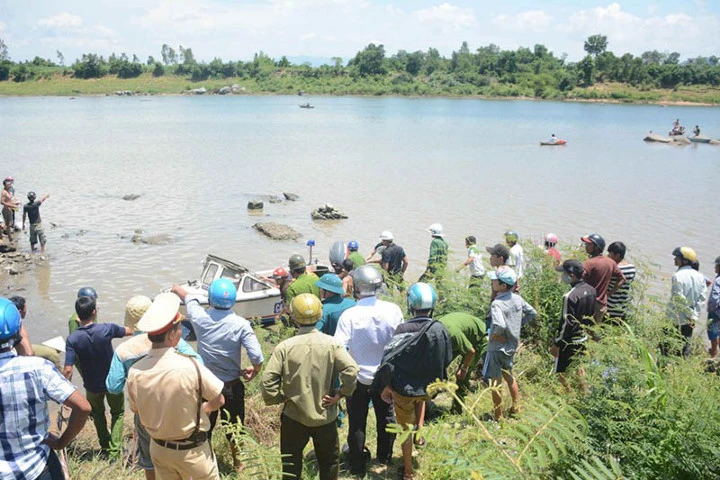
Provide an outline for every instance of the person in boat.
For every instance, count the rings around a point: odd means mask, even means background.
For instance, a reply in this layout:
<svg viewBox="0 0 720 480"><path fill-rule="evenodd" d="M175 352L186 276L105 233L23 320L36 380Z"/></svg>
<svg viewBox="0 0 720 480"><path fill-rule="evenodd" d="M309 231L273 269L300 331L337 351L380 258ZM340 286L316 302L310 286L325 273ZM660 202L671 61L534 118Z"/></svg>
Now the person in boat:
<svg viewBox="0 0 720 480"><path fill-rule="evenodd" d="M693 131L694 136L699 136L701 131L699 125L696 125Z"/></svg>
<svg viewBox="0 0 720 480"><path fill-rule="evenodd" d="M553 133L550 138L550 142L551 144L555 144L558 143L558 139L554 133Z"/></svg>
<svg viewBox="0 0 720 480"><path fill-rule="evenodd" d="M677 118L673 124L673 129L679 129L680 125L679 117L678 120Z"/></svg>

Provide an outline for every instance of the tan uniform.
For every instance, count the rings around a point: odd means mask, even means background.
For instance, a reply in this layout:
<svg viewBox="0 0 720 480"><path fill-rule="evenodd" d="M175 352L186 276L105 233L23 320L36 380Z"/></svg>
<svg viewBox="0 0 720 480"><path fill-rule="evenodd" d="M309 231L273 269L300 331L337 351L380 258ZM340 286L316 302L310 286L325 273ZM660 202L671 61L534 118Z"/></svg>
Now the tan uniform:
<svg viewBox="0 0 720 480"><path fill-rule="evenodd" d="M127 383L130 406L133 412L139 414L141 423L153 439L183 443L195 430L198 402L198 375L195 367L189 358L176 352L173 348L151 349L146 357L138 361L130 368ZM150 451L156 474L158 480L200 480L220 479L215 458L207 441L194 448L186 450L176 450L162 446L151 440ZM216 398L221 392L224 384L205 367L198 364L202 378L203 399L208 400ZM207 432L210 424L207 414L201 411L200 432Z"/></svg>

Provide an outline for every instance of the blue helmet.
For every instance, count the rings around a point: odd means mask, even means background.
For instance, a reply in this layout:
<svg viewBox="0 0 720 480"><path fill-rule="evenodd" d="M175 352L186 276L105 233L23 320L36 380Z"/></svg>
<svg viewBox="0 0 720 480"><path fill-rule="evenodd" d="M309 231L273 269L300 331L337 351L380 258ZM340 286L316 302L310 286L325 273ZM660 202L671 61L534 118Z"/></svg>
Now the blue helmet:
<svg viewBox="0 0 720 480"><path fill-rule="evenodd" d="M96 291L93 287L83 287L78 290L77 296L78 298L83 297L85 296L90 297L97 299L98 295Z"/></svg>
<svg viewBox="0 0 720 480"><path fill-rule="evenodd" d="M426 283L419 282L410 286L407 293L407 302L409 308L416 311L421 310L429 310L434 309L437 303L437 295L434 287Z"/></svg>
<svg viewBox="0 0 720 480"><path fill-rule="evenodd" d="M359 245L357 241L353 240L352 239L349 243L348 241L348 249L351 251L356 251L359 249Z"/></svg>
<svg viewBox="0 0 720 480"><path fill-rule="evenodd" d="M219 309L228 309L232 308L236 301L237 290L234 284L228 278L221 278L213 281L210 285L208 290L209 304L213 307Z"/></svg>
<svg viewBox="0 0 720 480"><path fill-rule="evenodd" d="M0 297L0 347L5 348L14 346L15 341L7 345L7 341L15 338L19 335L21 324L21 316L15 304L8 299Z"/></svg>

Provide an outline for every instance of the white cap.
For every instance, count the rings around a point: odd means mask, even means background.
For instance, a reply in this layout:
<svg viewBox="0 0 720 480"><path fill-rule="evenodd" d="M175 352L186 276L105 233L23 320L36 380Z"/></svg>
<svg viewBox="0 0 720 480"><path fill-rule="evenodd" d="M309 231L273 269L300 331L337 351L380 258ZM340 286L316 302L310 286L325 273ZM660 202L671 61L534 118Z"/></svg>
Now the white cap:
<svg viewBox="0 0 720 480"><path fill-rule="evenodd" d="M61 335L56 337L52 338L41 343L41 344L54 349L61 352L65 353L66 349L65 345L65 341Z"/></svg>
<svg viewBox="0 0 720 480"><path fill-rule="evenodd" d="M443 229L442 225L438 223L433 223L435 224L430 225L427 231L433 236L442 237L443 235Z"/></svg>
<svg viewBox="0 0 720 480"><path fill-rule="evenodd" d="M387 231L382 231L379 237L380 241L381 240L393 241L394 238L392 233L391 232L386 230Z"/></svg>

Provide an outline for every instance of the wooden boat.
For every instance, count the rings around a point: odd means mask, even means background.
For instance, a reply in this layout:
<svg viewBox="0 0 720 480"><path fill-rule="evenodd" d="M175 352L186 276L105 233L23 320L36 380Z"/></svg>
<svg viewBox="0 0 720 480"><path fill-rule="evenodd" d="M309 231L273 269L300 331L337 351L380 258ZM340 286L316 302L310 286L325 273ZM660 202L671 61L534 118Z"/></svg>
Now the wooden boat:
<svg viewBox="0 0 720 480"><path fill-rule="evenodd" d="M559 139L555 142L549 142L551 141L544 142L540 142L540 145L543 146L557 146L566 145L567 143L567 141L565 140Z"/></svg>
<svg viewBox="0 0 720 480"><path fill-rule="evenodd" d="M314 106L308 103L304 104L299 105L300 108L311 109L315 108Z"/></svg>
<svg viewBox="0 0 720 480"><path fill-rule="evenodd" d="M689 141L696 143L709 143L712 139L709 137L699 135L697 136L689 137Z"/></svg>

